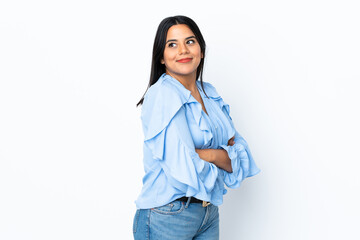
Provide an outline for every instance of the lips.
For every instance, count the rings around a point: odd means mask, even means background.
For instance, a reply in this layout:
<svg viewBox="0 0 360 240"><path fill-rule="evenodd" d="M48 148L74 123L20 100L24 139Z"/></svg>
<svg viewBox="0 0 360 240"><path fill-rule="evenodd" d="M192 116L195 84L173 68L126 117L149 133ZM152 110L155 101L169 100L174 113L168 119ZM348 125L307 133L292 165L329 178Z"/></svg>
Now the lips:
<svg viewBox="0 0 360 240"><path fill-rule="evenodd" d="M182 58L184 59L177 60L177 62L184 63L188 62L192 60L192 58Z"/></svg>

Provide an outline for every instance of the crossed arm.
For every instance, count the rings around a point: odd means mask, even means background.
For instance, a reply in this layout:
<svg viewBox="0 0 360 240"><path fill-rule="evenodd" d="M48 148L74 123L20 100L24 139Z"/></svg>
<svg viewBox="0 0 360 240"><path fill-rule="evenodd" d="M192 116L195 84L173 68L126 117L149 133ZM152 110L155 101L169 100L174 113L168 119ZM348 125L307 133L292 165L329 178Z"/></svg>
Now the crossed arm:
<svg viewBox="0 0 360 240"><path fill-rule="evenodd" d="M218 167L230 173L232 173L231 159L230 159L226 150L222 149L195 149L195 150L199 155L200 158L205 161L210 162L214 164ZM235 142L234 141L235 136L228 141L228 145L232 146Z"/></svg>

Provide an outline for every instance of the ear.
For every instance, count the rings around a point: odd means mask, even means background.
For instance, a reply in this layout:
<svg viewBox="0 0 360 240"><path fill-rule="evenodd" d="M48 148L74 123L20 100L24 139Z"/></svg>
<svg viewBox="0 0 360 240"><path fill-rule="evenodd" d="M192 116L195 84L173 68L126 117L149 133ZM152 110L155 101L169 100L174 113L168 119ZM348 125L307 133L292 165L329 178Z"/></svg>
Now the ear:
<svg viewBox="0 0 360 240"><path fill-rule="evenodd" d="M201 58L203 58L203 53L201 53Z"/></svg>
<svg viewBox="0 0 360 240"><path fill-rule="evenodd" d="M161 60L161 64L165 64L164 60L162 58Z"/></svg>

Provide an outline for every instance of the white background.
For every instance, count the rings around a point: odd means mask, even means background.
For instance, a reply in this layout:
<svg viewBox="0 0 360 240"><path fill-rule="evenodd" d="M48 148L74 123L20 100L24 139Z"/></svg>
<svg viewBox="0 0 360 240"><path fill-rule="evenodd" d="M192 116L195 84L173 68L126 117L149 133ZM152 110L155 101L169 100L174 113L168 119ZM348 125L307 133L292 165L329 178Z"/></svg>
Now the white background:
<svg viewBox="0 0 360 240"><path fill-rule="evenodd" d="M244 181L239 189L228 191L220 208L221 239L271 240L360 239L359 227L360 217L359 137L360 23L359 7L352 1L303 0L299 1L177 1L62 1L0 1L0 240L132 239L132 223L135 210L134 202L140 191L143 176L142 153L143 136L140 119L141 108L134 107L142 96L148 83L152 46L157 26L163 18L178 14L189 16L199 25L208 46L204 80L213 84L230 107L235 126L248 142L261 173Z"/></svg>

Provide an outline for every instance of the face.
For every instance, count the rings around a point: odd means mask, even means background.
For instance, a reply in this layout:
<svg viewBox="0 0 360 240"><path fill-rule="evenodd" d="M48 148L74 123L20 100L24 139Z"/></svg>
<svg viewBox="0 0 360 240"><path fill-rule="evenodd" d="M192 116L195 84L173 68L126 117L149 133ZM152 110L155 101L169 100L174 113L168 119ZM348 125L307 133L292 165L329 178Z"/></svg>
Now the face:
<svg viewBox="0 0 360 240"><path fill-rule="evenodd" d="M196 76L196 71L198 67L203 56L200 46L194 34L188 26L184 24L180 24L170 27L167 34L165 50L164 51L164 56L160 63L165 64L167 74L174 76Z"/></svg>

